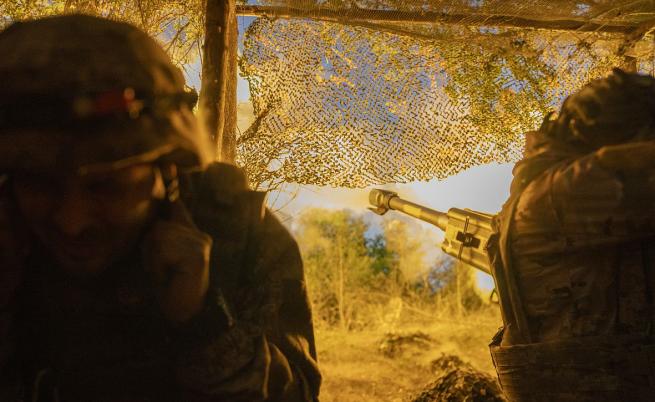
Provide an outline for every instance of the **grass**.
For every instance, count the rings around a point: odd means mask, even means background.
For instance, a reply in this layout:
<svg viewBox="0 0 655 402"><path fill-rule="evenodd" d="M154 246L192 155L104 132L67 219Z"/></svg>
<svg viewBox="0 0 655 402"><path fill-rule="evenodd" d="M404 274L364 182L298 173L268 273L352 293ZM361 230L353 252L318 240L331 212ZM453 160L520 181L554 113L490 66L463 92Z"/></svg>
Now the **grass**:
<svg viewBox="0 0 655 402"><path fill-rule="evenodd" d="M370 329L354 332L347 332L331 328L319 327L316 334L319 362L323 375L323 384L321 392L321 402L392 402L407 401L409 396L419 392L426 385L435 379L430 366L431 361L445 354L456 355L480 370L495 375L487 345L500 324L500 315L495 305L461 319L440 320L405 320L396 332L400 334L425 333L432 339L424 343L407 344L393 357L387 357L378 349L387 331L380 329Z"/></svg>

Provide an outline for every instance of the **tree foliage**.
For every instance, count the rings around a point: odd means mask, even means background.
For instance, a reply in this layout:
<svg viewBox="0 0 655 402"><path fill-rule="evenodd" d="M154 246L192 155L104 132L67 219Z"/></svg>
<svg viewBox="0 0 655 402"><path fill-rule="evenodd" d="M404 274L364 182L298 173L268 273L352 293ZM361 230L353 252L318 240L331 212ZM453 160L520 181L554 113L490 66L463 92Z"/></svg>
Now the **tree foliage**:
<svg viewBox="0 0 655 402"><path fill-rule="evenodd" d="M478 308L483 303L476 291L472 271L463 267L458 281L452 258L441 254L435 259L428 258L424 246L430 239L405 221L385 218L380 228L375 228L360 215L347 210L337 211L311 209L305 211L298 220L295 231L302 252L309 291L317 323L340 327L345 331L383 323L390 314L396 322L404 305L411 305L434 308L445 299L451 300L454 307L456 295L460 295L458 302L464 310ZM459 293L455 287L460 284Z"/></svg>
<svg viewBox="0 0 655 402"><path fill-rule="evenodd" d="M354 318L353 290L371 282L376 273L371 269L372 259L368 252L364 234L367 228L362 219L346 211L331 212L326 210L312 209L305 212L300 220L300 228L298 234L306 266L306 274L311 280L311 292L314 303L322 319L333 324L338 324L344 328L350 327Z"/></svg>

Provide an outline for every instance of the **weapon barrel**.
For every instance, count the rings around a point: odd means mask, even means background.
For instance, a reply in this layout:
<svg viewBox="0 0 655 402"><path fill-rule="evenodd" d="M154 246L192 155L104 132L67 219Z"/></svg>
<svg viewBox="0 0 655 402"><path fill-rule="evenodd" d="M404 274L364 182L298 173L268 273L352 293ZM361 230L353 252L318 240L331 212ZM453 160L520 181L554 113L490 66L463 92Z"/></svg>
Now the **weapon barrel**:
<svg viewBox="0 0 655 402"><path fill-rule="evenodd" d="M400 198L396 193L384 190L374 189L369 193L369 201L375 207L370 209L381 216L390 210L395 210L432 224L444 231L445 238L441 245L443 251L461 261L487 273L491 271L489 260L486 249L489 240L494 232L493 225L493 215L466 209L451 208L447 213L436 211Z"/></svg>
<svg viewBox="0 0 655 402"><path fill-rule="evenodd" d="M434 225L445 231L448 223L448 217L446 213L430 209L405 200L398 197L395 197L390 200L389 205L390 209L399 211Z"/></svg>
<svg viewBox="0 0 655 402"><path fill-rule="evenodd" d="M445 231L448 224L448 217L447 213L438 211L410 202L399 197L396 193L389 191L374 189L369 193L369 201L376 208L376 212L383 215L388 209L399 211L416 218L432 224Z"/></svg>

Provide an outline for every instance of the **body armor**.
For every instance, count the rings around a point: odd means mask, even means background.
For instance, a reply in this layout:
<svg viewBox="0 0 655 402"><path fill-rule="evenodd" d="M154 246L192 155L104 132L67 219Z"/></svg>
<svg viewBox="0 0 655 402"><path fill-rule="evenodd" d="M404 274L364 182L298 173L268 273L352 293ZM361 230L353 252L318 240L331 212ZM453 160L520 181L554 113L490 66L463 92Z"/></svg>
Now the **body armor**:
<svg viewBox="0 0 655 402"><path fill-rule="evenodd" d="M547 119L540 130L529 135L525 158L515 166L510 198L495 221L496 233L489 247L492 270L500 297L504 326L490 344L491 352L501 385L510 401L651 401L655 392L655 346L652 335L655 312L655 185L654 154L635 162L634 150L652 145L654 79L615 71L612 76L591 84L567 100L557 119ZM624 105L613 109L610 101L612 90L636 94L631 102L638 108L634 115L626 115ZM604 127L620 120L631 121L614 137ZM641 95L650 97L640 105L637 101ZM593 138L593 127L599 130L599 137ZM603 113L590 112L599 108ZM611 164L606 158L611 153Z"/></svg>

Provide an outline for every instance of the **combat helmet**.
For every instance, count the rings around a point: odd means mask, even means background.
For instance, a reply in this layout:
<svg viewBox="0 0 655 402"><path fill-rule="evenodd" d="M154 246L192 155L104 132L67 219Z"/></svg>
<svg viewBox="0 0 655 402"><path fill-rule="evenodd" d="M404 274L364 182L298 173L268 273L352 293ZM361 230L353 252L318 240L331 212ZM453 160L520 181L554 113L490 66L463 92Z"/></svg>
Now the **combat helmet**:
<svg viewBox="0 0 655 402"><path fill-rule="evenodd" d="M630 141L651 139L655 138L655 78L647 75L628 72L615 68L609 76L599 79L593 80L565 100L556 120L546 126L557 139L583 149L597 149L603 146L618 144Z"/></svg>
<svg viewBox="0 0 655 402"><path fill-rule="evenodd" d="M182 73L173 65L163 49L149 36L132 25L86 15L65 15L12 24L0 34L0 172L61 168L78 169L82 171L109 170L137 163L166 159L184 170L202 167L212 159L212 153L208 141L192 111L197 95L186 90Z"/></svg>

